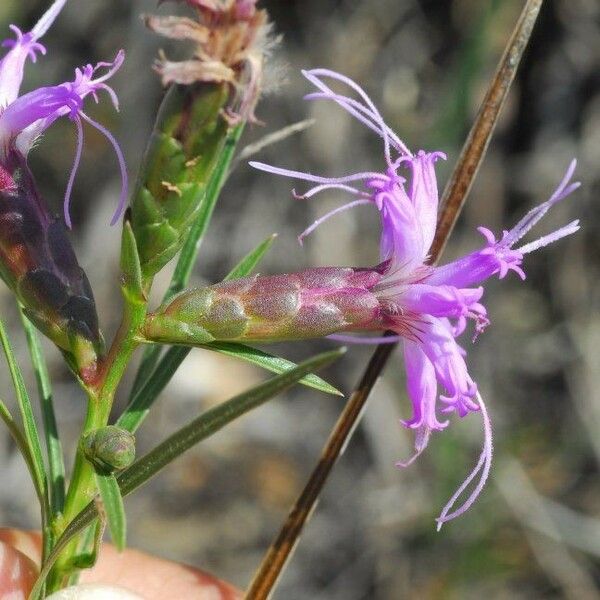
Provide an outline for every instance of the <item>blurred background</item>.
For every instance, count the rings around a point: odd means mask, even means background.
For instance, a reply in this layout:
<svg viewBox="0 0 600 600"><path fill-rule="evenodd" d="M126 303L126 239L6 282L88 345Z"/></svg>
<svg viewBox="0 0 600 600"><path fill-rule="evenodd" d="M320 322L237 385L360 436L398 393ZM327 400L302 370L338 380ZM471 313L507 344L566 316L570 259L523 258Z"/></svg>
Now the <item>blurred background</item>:
<svg viewBox="0 0 600 600"><path fill-rule="evenodd" d="M393 466L412 451L412 437L397 421L409 415L400 354L394 356L374 393L361 424L328 485L274 598L289 599L359 600L509 598L600 598L600 285L600 220L597 215L600 172L600 5L597 0L547 0L494 139L444 260L480 246L479 224L500 232L552 192L573 156L582 188L540 224L539 234L579 217L583 223L580 233L526 259L527 281L513 277L488 283L485 299L493 324L469 351L470 370L486 399L495 427L495 460L491 477L479 501L467 514L436 533L434 517L475 463L482 441L481 422L475 414L433 438L426 455L406 471ZM382 168L382 150L376 137L334 107L301 101L310 88L298 70L322 65L343 72L365 87L389 123L411 148L444 149L449 160L437 170L443 187L498 58L522 7L523 0L265 0L278 33L283 34L271 76L273 92L264 98L256 112L265 124L248 129L244 142L311 116L318 124L262 152L259 160L327 175ZM298 388L245 417L184 457L127 501L131 546L208 569L242 587L247 583L305 481L345 400ZM274 231L280 235L261 272L283 272L313 265L370 265L377 261L378 228L376 212L362 207L332 220L299 247L295 236L317 217L341 203L335 193L304 202L290 198L295 182L255 172L241 162L227 183L193 278L197 284L220 280L246 251ZM115 133L125 149L131 175L135 174L163 90L150 67L159 47L176 57L186 53L145 31L138 15L145 12L173 13L173 6L144 0L71 2L45 39L49 55L28 67L24 90L70 79L75 65L109 59L123 46L128 62L113 82L122 106L117 115L105 99L88 111ZM110 147L90 130L73 197L74 237L81 263L92 281L107 338L119 317L118 264L119 230L107 227L118 195L117 167ZM220 355L194 350L138 434L141 453L201 411L260 381L266 374ZM5 432L0 429L0 524L37 528L37 507L24 465ZM59 210L75 148L74 126L66 119L56 123L30 158L45 197ZM83 414L83 399L55 350L47 345L61 433L71 456ZM3 0L0 4L0 29L5 37L9 22L28 29L49 3L41 0ZM356 383L373 349L356 347L325 376L347 394ZM332 346L329 341L277 346L277 352L296 360ZM1 287L0 308L3 320L17 323L12 297ZM24 341L16 327L12 336L24 369L28 365ZM1 396L13 400L3 363L0 369ZM170 277L167 269L157 286L157 298Z"/></svg>

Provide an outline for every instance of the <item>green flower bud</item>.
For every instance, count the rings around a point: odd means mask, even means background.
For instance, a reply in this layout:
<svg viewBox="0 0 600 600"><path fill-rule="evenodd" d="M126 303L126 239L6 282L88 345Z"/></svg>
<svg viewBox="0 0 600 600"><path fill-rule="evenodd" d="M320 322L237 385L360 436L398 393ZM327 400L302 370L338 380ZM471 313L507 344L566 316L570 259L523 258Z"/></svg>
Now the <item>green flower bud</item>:
<svg viewBox="0 0 600 600"><path fill-rule="evenodd" d="M382 276L377 270L357 270L349 268L325 267L292 274L248 277L221 283L205 288L192 289L179 294L169 303L147 318L144 330L147 339L164 343L205 344L215 340L224 341L280 341L320 337L346 330L381 329L380 319L381 311L380 303L373 289Z"/></svg>
<svg viewBox="0 0 600 600"><path fill-rule="evenodd" d="M86 433L81 440L81 448L88 461L92 463L96 469L105 474L125 469L132 464L135 458L135 438L132 433L116 426L107 426Z"/></svg>
<svg viewBox="0 0 600 600"><path fill-rule="evenodd" d="M170 261L181 248L206 196L207 186L227 136L228 124L222 113L227 103L229 91L225 84L199 84L189 86L175 85L167 92L157 118L131 205L131 221L138 248L143 277L150 278Z"/></svg>

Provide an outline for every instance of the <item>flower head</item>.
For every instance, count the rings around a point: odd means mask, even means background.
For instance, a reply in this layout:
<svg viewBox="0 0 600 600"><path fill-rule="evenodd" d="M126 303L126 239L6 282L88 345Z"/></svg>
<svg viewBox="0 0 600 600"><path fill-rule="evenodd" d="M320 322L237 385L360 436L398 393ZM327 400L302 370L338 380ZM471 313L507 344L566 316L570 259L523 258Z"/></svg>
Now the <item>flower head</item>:
<svg viewBox="0 0 600 600"><path fill-rule="evenodd" d="M482 299L483 287L475 287L496 273L502 280L511 270L524 280L522 265L524 255L579 230L579 221L574 221L552 233L519 247L514 247L546 213L549 209L576 189L580 183L570 183L576 164L572 162L559 186L550 199L532 210L511 229L498 239L486 228L478 228L487 242L483 248L444 266L435 267L428 264L428 256L435 232L438 208L438 193L434 164L444 153L420 151L414 155L386 124L372 101L356 83L344 76L325 68L302 72L319 90L306 98L332 100L382 138L385 164L382 172L360 172L339 177L321 177L255 162L250 165L265 171L311 182L317 184L296 198L309 198L328 189L342 189L356 198L322 217L301 234L300 240L333 215L359 205L374 205L379 212L382 226L380 248L382 277L371 289L380 302L379 327L394 331L398 335L366 341L402 341L409 396L413 407L413 416L401 423L415 432L415 454L407 461L399 462L397 466L408 466L426 448L432 432L442 430L448 426L447 414L456 413L460 418L477 411L482 415L485 440L479 462L442 511L438 519L439 525L465 512L473 503L483 487L491 466L492 444L490 420L477 386L467 368L465 350L455 341L466 329L468 320L474 321L475 337L490 323ZM336 93L323 79L331 79L346 85L354 95ZM477 476L479 480L465 501L451 513L458 499ZM346 341L365 341L365 339L337 335L332 337Z"/></svg>
<svg viewBox="0 0 600 600"><path fill-rule="evenodd" d="M47 49L38 41L44 35L65 5L66 0L56 0L29 33L23 33L15 26L11 26L17 38L13 40L7 40L1 45L10 48L0 63L0 165L14 149L26 158L40 135L59 118L66 116L75 123L78 134L76 156L65 194L64 205L65 222L70 226L69 203L75 175L79 164L83 147L83 120L101 132L109 141L115 150L121 171L122 186L119 204L111 223L116 222L124 210L127 196L127 176L124 158L118 143L108 130L88 116L83 110L85 98L91 95L97 103L99 91L106 91L118 111L118 100L114 91L106 82L122 65L124 58L123 50L119 52L113 62L86 66L76 69L73 81L54 86L40 88L19 96L25 65L28 58L35 62L38 53L45 54Z"/></svg>

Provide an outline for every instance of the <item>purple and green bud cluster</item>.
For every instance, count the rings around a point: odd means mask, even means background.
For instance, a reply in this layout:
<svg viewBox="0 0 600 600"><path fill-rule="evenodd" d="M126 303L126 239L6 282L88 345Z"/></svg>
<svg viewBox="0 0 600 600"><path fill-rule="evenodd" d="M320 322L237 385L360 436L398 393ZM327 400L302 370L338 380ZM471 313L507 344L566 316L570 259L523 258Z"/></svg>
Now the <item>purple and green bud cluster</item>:
<svg viewBox="0 0 600 600"><path fill-rule="evenodd" d="M254 276L224 282L208 287L189 290L180 294L161 310L149 316L145 329L145 336L150 340L184 344L205 343L216 340L239 341L281 341L321 337L345 330L381 329L381 304L373 291L383 276L378 270L326 267L312 269L288 275Z"/></svg>

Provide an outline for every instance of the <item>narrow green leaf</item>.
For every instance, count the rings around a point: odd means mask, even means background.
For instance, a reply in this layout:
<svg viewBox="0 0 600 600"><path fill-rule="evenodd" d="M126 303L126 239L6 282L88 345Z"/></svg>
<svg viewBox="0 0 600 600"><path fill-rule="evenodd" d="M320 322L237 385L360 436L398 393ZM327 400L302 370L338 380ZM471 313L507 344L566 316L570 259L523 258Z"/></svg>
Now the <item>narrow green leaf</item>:
<svg viewBox="0 0 600 600"><path fill-rule="evenodd" d="M114 474L103 474L96 472L95 475L97 485L102 502L102 509L106 516L106 521L111 534L112 540L117 549L122 552L126 545L126 520L124 507L120 489Z"/></svg>
<svg viewBox="0 0 600 600"><path fill-rule="evenodd" d="M98 514L98 520L91 526L87 529L81 537L83 550L72 558L75 569L68 579L67 584L69 586L77 585L79 577L78 570L92 568L96 563L98 559L106 526L106 516L101 499L98 496L94 503Z"/></svg>
<svg viewBox="0 0 600 600"><path fill-rule="evenodd" d="M268 237L242 259L230 272L224 279L225 281L239 278L247 276L252 273L255 268L274 243L277 236L277 234L273 234Z"/></svg>
<svg viewBox="0 0 600 600"><path fill-rule="evenodd" d="M79 570L92 568L96 564L100 551L107 523L106 513L104 509L102 499L97 495L94 500L94 504L98 517L89 528L87 528L81 536L81 545L78 553L72 557L72 565L73 569L66 582L67 587L77 585L79 578Z"/></svg>
<svg viewBox="0 0 600 600"><path fill-rule="evenodd" d="M4 402L0 399L0 417L7 427L14 441L22 455L33 478L35 475L34 466L30 451L23 433L16 422L14 420L10 412Z"/></svg>
<svg viewBox="0 0 600 600"><path fill-rule="evenodd" d="M44 427L43 428L48 459L48 473L50 488L50 503L53 516L62 512L64 506L65 492L65 470L62 447L59 436L53 402L53 396L50 378L39 337L36 329L23 312L19 305L20 314L36 378Z"/></svg>
<svg viewBox="0 0 600 600"><path fill-rule="evenodd" d="M136 241L130 222L126 219L123 224L120 264L122 275L122 289L125 300L129 303L137 304L146 302L143 289L142 273Z"/></svg>
<svg viewBox="0 0 600 600"><path fill-rule="evenodd" d="M20 413L22 418L25 438L32 462L32 474L34 486L39 498L43 513L47 505L46 483L45 466L42 453L39 434L35 420L31 403L21 371L16 361L3 323L0 319L0 340L10 372Z"/></svg>
<svg viewBox="0 0 600 600"><path fill-rule="evenodd" d="M275 373L280 374L290 371L296 367L295 363L286 359L272 355L261 350L242 344L226 342L214 342L200 347L246 361ZM314 374L310 374L300 379L299 383L308 387L333 395L343 396L343 393L330 384Z"/></svg>
<svg viewBox="0 0 600 600"><path fill-rule="evenodd" d="M131 432L135 432L146 417L153 403L168 383L192 348L180 346L174 346L169 349L154 372L139 389L125 410L117 421L116 425Z"/></svg>
<svg viewBox="0 0 600 600"><path fill-rule="evenodd" d="M207 411L174 434L118 476L118 481L123 495L129 494L194 445L212 435L229 423L297 383L308 374L331 363L345 353L345 347L334 351L323 353L304 362L283 374L278 375L248 391L242 393L214 408Z"/></svg>
<svg viewBox="0 0 600 600"><path fill-rule="evenodd" d="M183 346L173 346L166 353L157 368L140 388L116 423L120 427L132 432L136 431L148 414L151 407L189 353L192 348ZM279 374L289 371L297 366L293 362L241 344L215 342L201 347L246 361L270 371ZM298 382L303 385L327 393L337 395L343 395L339 390L314 374L310 374Z"/></svg>
<svg viewBox="0 0 600 600"><path fill-rule="evenodd" d="M326 366L344 354L345 347L318 355L302 363L295 368L235 397L204 413L185 427L174 434L119 475L117 479L122 497L126 496L145 483L163 468L193 446L212 435L239 417L269 400L292 386L310 373ZM60 554L75 536L95 521L98 515L97 509L93 502L85 507L68 525L58 541L43 567L30 596L30 600L39 600L46 577Z"/></svg>

